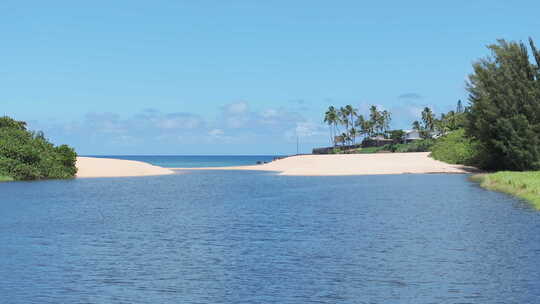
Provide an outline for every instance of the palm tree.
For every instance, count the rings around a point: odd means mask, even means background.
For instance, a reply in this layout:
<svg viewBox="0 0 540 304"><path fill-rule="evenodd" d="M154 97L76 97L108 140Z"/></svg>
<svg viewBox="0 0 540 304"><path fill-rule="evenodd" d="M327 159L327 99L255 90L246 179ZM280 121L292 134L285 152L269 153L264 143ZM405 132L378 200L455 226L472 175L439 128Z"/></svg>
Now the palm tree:
<svg viewBox="0 0 540 304"><path fill-rule="evenodd" d="M350 119L349 121L350 110L347 106L345 107L341 107L338 112L338 115L340 119L341 123L345 125L345 132L342 134L348 133L349 131L349 126L351 123Z"/></svg>
<svg viewBox="0 0 540 304"><path fill-rule="evenodd" d="M346 111L349 115L349 118L352 125L352 121L353 123L358 114L358 109L357 109L350 105L346 105L348 106L345 106Z"/></svg>
<svg viewBox="0 0 540 304"><path fill-rule="evenodd" d="M358 115L356 120L355 121L354 125L357 127L358 127L359 133L360 135L364 136L368 135L369 132L369 128L367 122L369 121L365 120L365 119L363 115Z"/></svg>
<svg viewBox="0 0 540 304"><path fill-rule="evenodd" d="M324 122L328 124L329 125L331 140L331 141L335 147L336 145L337 125L339 121L339 117L337 112L336 109L332 106L331 105L325 113Z"/></svg>
<svg viewBox="0 0 540 304"><path fill-rule="evenodd" d="M381 129L381 112L378 111L377 106L373 105L369 108L370 114L370 121L371 129L370 136L377 135L379 134L373 134L374 130L376 132L374 133L379 133Z"/></svg>
<svg viewBox="0 0 540 304"><path fill-rule="evenodd" d="M437 134L440 135L444 135L453 130L454 130L455 122L455 113L454 111L450 111L446 114L442 113L441 112L440 119L436 119L434 123L434 128Z"/></svg>
<svg viewBox="0 0 540 304"><path fill-rule="evenodd" d="M387 131L388 131L391 120L391 113L388 111L386 110L382 111L382 112L380 116L381 118L381 127L384 134L386 135Z"/></svg>
<svg viewBox="0 0 540 304"><path fill-rule="evenodd" d="M351 138L350 138L349 134L344 132L345 133L342 133L339 137L341 138L344 145L349 142L350 142Z"/></svg>
<svg viewBox="0 0 540 304"><path fill-rule="evenodd" d="M351 128L349 132L350 138L352 142L353 146L355 143L355 139L358 135L358 131L354 126L352 127Z"/></svg>
<svg viewBox="0 0 540 304"><path fill-rule="evenodd" d="M351 140L354 145L355 138L357 134L357 132L352 130L354 129L355 116L356 118L358 115L358 109L357 109L350 105L346 105L345 108L345 113L348 114L348 121L351 127L351 128L348 133L351 134L350 140ZM353 133L355 134L353 137Z"/></svg>
<svg viewBox="0 0 540 304"><path fill-rule="evenodd" d="M429 107L425 107L421 114L423 123L424 123L424 127L427 131L432 132L434 128L435 121L435 117L433 112L432 111Z"/></svg>

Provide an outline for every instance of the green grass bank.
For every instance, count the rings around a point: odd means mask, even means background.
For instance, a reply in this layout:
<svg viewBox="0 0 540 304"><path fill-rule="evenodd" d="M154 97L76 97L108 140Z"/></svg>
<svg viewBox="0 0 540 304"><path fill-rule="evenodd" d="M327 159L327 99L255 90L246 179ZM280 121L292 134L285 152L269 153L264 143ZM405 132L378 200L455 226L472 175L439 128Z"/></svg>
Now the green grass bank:
<svg viewBox="0 0 540 304"><path fill-rule="evenodd" d="M479 182L481 186L487 189L507 193L526 200L532 204L536 209L540 210L540 171L513 172L511 171L501 171L496 173L472 175L471 180Z"/></svg>
<svg viewBox="0 0 540 304"><path fill-rule="evenodd" d="M13 181L14 179L10 177L6 176L0 176L0 182L2 182Z"/></svg>

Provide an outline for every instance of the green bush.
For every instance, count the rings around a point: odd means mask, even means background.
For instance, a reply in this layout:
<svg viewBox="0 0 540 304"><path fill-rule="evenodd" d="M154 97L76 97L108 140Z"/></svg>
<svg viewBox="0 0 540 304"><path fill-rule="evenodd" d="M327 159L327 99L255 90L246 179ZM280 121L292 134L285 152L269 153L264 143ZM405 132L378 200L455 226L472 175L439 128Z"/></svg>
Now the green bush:
<svg viewBox="0 0 540 304"><path fill-rule="evenodd" d="M385 145L380 147L370 147L362 148L358 150L358 153L363 154L376 153L383 150L384 150Z"/></svg>
<svg viewBox="0 0 540 304"><path fill-rule="evenodd" d="M356 153L366 154L371 153L376 153L388 151L391 152L407 153L408 152L430 152L431 148L436 141L432 139L424 139L422 140L418 140L410 143L404 144L398 144L394 143L390 144L387 144L383 146L375 147L368 147L359 149Z"/></svg>
<svg viewBox="0 0 540 304"><path fill-rule="evenodd" d="M435 159L453 164L460 164L478 166L478 157L479 155L476 143L466 136L464 130L460 129L438 139L432 148L431 156Z"/></svg>
<svg viewBox="0 0 540 304"><path fill-rule="evenodd" d="M398 144L388 145L390 146L387 150L394 152L402 153L411 152L429 152L431 149L435 141L432 139L421 139L423 140L418 140L405 144Z"/></svg>
<svg viewBox="0 0 540 304"><path fill-rule="evenodd" d="M16 121L8 117L0 117L0 176L9 177L18 180L30 180L54 178L70 178L74 177L77 171L75 164L77 155L73 149L68 146L63 145L56 147L46 139L41 132L34 133L26 130L26 124L23 122Z"/></svg>

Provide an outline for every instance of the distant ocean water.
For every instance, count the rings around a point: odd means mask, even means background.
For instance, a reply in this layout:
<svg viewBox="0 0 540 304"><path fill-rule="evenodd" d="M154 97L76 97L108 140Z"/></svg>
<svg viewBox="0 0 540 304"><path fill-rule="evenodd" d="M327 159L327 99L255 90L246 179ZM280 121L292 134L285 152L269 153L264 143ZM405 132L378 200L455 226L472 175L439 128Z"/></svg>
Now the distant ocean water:
<svg viewBox="0 0 540 304"><path fill-rule="evenodd" d="M279 157L283 157L280 155L98 155L87 155L88 157L109 158L139 161L149 163L153 165L169 168L190 168L213 167L237 166L252 165L257 164L257 162L269 162Z"/></svg>

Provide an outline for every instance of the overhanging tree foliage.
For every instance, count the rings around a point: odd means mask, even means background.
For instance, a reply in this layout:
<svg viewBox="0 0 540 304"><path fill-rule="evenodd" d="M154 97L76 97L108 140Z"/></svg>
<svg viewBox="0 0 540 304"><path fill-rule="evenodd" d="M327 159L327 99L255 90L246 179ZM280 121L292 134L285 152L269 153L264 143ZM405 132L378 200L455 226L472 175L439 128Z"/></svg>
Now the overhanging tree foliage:
<svg viewBox="0 0 540 304"><path fill-rule="evenodd" d="M14 120L8 117L0 117L0 176L6 176L11 177L17 180L29 180L53 178L73 178L77 171L75 164L76 162L76 154L72 148L66 145L55 146L47 140L42 132L31 132L26 129L26 123Z"/></svg>
<svg viewBox="0 0 540 304"><path fill-rule="evenodd" d="M508 42L500 39L497 44L488 46L492 53L491 57L482 59L474 64L474 73L469 76L468 90L471 107L467 114L468 120L466 127L467 134L478 141L484 167L491 169L524 170L540 170L540 55L531 38L529 43L535 63L531 63L528 48L524 43Z"/></svg>

